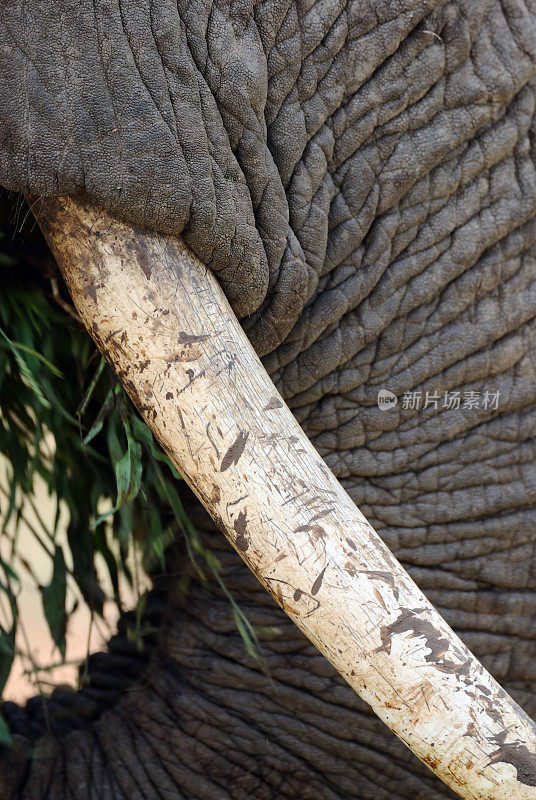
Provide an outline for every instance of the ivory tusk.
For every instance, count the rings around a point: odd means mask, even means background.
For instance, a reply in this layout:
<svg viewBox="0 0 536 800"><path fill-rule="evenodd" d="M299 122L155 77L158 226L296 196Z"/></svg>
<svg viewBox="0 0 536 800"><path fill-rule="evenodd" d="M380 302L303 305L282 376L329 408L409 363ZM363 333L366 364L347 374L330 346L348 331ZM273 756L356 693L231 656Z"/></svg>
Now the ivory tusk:
<svg viewBox="0 0 536 800"><path fill-rule="evenodd" d="M39 222L65 278L80 316L160 443L245 562L286 613L399 738L450 787L467 800L536 800L536 726L477 661L412 581L322 461L280 397L253 350L214 277L180 241L133 230L101 210L67 198L49 199L38 209Z"/></svg>

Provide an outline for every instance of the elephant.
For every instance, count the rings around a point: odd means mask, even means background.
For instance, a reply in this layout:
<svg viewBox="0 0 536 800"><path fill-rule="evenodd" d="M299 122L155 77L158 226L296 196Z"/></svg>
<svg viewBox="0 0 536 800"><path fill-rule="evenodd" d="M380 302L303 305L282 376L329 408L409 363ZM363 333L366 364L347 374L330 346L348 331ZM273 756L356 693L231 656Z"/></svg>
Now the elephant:
<svg viewBox="0 0 536 800"><path fill-rule="evenodd" d="M179 238L216 279L269 376L316 452L447 622L529 716L535 717L536 365L533 342L536 325L536 189L535 170L536 8L522 0L255 0L129 0L5 0L0 11L1 131L0 186L29 198L36 215L59 197L104 210L122 226L165 240ZM260 661L245 650L221 588L195 582L186 601L165 580L149 601L147 614L160 628L147 653L132 652L123 627L91 664L90 683L73 698L57 690L49 700L49 722L30 719L36 708L6 710L15 743L2 753L1 798L245 800L271 798L346 800L440 800L453 794L399 742L274 603L192 496L184 498L206 544L224 564L225 579L259 633ZM534 797L536 754L496 736L488 768L506 763L518 782L515 798ZM483 793L464 796L502 798L500 778ZM433 689L412 698L420 709L432 702ZM92 283L82 303L102 302ZM222 473L236 460L236 448L219 464ZM169 555L184 570L183 552ZM399 626L405 640L420 638Z"/></svg>

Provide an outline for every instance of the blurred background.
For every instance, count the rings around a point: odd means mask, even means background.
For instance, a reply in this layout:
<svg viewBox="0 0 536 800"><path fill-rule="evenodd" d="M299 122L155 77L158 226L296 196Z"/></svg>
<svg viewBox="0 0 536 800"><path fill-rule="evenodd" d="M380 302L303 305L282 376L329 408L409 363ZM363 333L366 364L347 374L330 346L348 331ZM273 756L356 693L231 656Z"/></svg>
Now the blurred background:
<svg viewBox="0 0 536 800"><path fill-rule="evenodd" d="M102 556L97 553L95 557L98 580L106 596L101 615L91 611L74 581L67 580L65 604L67 609L65 655L63 659L53 640L44 614L41 587L51 584L53 573L53 557L39 542L53 526L57 507L57 499L49 494L46 484L40 476L35 476L32 497L25 497L18 491L16 502L19 511L3 529L0 538L0 558L11 565L20 581L17 592L18 624L15 644L16 653L3 693L3 699L23 704L26 700L38 694L47 694L57 685L78 686L78 669L88 654L105 649L108 639L115 633L120 609L114 600L113 588ZM135 588L121 572L119 579L122 602L126 608L135 608L139 595L150 587L150 580L142 568L134 569L135 555L131 548L128 559L133 574L138 575L139 583ZM72 573L72 555L68 546L67 535L68 508L61 502L56 537L56 541L66 555L66 568ZM5 510L9 496L10 463L5 457L0 457L0 511ZM7 630L11 623L11 612L9 604L3 596L0 608L0 625ZM53 449L53 437L49 436L49 447ZM119 548L115 547L116 559L120 557Z"/></svg>

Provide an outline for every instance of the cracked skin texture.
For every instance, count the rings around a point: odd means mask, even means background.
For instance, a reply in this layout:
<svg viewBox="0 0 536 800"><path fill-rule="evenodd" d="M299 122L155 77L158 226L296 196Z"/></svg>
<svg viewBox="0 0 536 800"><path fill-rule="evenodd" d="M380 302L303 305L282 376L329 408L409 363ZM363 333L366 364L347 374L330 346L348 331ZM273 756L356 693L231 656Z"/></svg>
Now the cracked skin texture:
<svg viewBox="0 0 536 800"><path fill-rule="evenodd" d="M457 2L341 2L337 0L242 2L47 2L8 0L0 10L1 113L0 184L33 194L82 193L134 224L183 236L199 257L215 271L275 382L319 452L417 582L484 664L534 717L536 713L536 357L535 6L518 0ZM168 596L160 636L148 662L109 702L109 679L96 670L94 696L82 692L74 731L65 726L40 743L40 758L20 770L12 753L6 758L14 779L5 778L0 798L87 800L233 800L282 798L312 800L438 800L452 796L374 717L279 611L217 538L209 541L225 563L231 587L253 623L281 631L261 637L270 679L249 659L235 630L230 609L215 590L195 586L186 607ZM500 391L499 408L377 410L379 387L395 392Z"/></svg>

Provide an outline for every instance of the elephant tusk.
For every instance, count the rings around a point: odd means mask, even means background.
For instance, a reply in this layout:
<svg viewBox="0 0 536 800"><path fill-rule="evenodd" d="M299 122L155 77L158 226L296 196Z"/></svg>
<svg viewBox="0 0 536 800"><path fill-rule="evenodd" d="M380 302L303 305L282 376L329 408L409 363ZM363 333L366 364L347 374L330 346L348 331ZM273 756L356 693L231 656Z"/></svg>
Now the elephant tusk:
<svg viewBox="0 0 536 800"><path fill-rule="evenodd" d="M243 559L280 606L399 738L452 789L469 800L536 800L536 726L467 649L403 569L320 458L282 400L252 348L214 277L180 241L132 229L98 208L67 198L44 199L37 216L85 325L162 446Z"/></svg>

